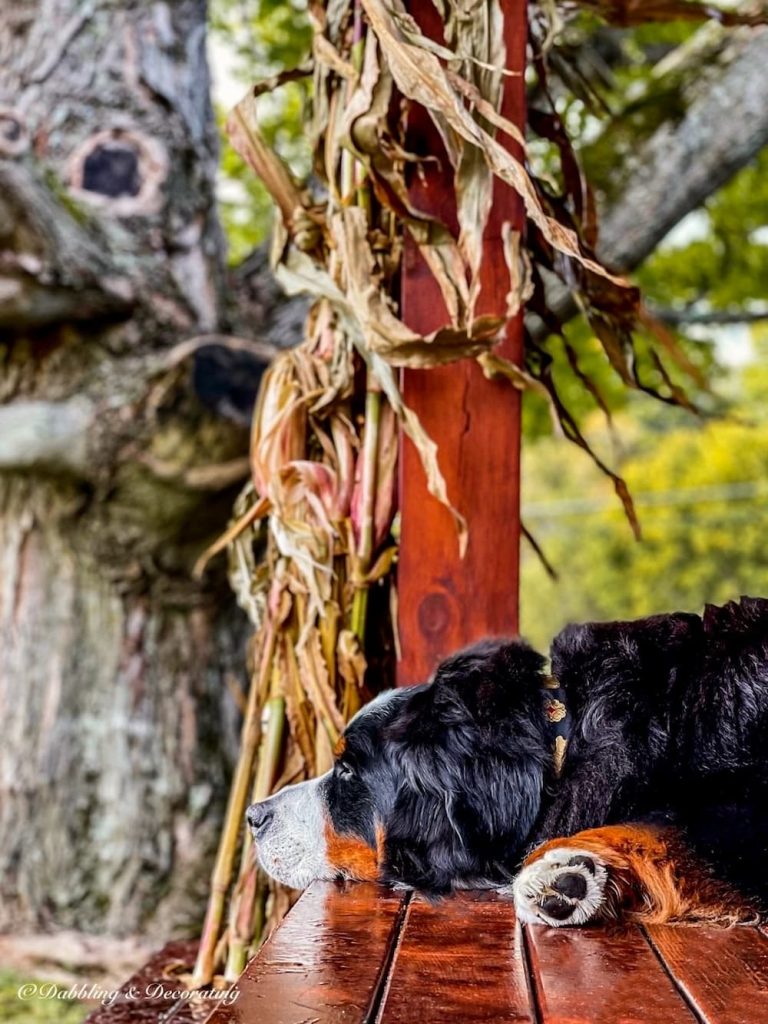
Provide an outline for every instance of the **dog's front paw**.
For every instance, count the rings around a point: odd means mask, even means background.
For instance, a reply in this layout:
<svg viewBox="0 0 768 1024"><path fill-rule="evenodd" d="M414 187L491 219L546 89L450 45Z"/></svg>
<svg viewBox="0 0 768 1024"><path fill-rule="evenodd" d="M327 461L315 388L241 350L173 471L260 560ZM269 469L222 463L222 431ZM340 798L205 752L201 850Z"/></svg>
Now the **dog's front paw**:
<svg viewBox="0 0 768 1024"><path fill-rule="evenodd" d="M609 883L609 871L595 854L568 847L560 847L549 850L536 860L524 867L513 883L512 890L518 917L523 922L558 927L584 924L602 916L607 904L607 891Z"/></svg>

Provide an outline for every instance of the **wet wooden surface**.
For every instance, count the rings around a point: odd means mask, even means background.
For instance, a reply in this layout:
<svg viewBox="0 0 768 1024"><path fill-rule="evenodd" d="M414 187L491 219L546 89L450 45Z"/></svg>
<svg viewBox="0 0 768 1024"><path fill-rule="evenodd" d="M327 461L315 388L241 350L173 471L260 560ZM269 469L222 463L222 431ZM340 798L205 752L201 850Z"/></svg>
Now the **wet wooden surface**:
<svg viewBox="0 0 768 1024"><path fill-rule="evenodd" d="M517 939L515 920L508 903L502 903L491 893L463 893L439 904L430 904L418 897L411 902L406 923L390 975L384 1018L390 1024L442 1024L448 1020L471 1024L488 1021L504 1024L508 1022L534 1022L529 1000L524 959Z"/></svg>
<svg viewBox="0 0 768 1024"><path fill-rule="evenodd" d="M673 981L664 970L640 929L634 927L606 929L556 929L531 927L525 933L534 993L542 1024L635 1024L693 1024L697 1020L679 994Z"/></svg>
<svg viewBox="0 0 768 1024"><path fill-rule="evenodd" d="M92 1014L88 1024L331 1024L508 1024L768 1024L768 935L755 928L716 929L695 926L558 929L520 927L510 902L490 893L463 893L435 904L371 884L342 886L317 882L300 900L230 992L228 1005L180 1000L123 999L117 1006ZM174 944L154 958L124 989L143 990L147 983L164 978L167 989L175 987L175 972L190 952L183 944Z"/></svg>
<svg viewBox="0 0 768 1024"><path fill-rule="evenodd" d="M749 1024L753 1021L768 1021L768 936L752 929L738 928L727 930L708 928L658 928L648 927L649 940L703 1020L722 1024Z"/></svg>
<svg viewBox="0 0 768 1024"><path fill-rule="evenodd" d="M274 935L247 968L237 986L238 998L229 1007L220 1007L210 1019L218 1024L356 1024L370 1017L397 944L402 921L407 911L402 895L372 884L352 885L344 888L321 883L310 888Z"/></svg>

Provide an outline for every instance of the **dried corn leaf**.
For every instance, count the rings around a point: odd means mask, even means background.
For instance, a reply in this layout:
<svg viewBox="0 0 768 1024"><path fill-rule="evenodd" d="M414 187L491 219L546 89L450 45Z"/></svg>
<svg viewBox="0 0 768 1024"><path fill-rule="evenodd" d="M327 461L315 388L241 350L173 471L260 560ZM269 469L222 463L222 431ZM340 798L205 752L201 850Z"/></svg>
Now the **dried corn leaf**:
<svg viewBox="0 0 768 1024"><path fill-rule="evenodd" d="M256 502L225 531L214 543L209 546L197 560L193 569L193 575L197 578L201 577L210 559L222 551L239 537L242 533L259 519L267 515L271 508L271 504L268 498L263 498Z"/></svg>
<svg viewBox="0 0 768 1024"><path fill-rule="evenodd" d="M419 367L437 365L484 351L497 341L503 318L494 316L478 317L469 330L447 326L424 336L407 327L393 312L389 301L381 286L381 276L366 236L364 214L359 208L349 208L334 214L331 221L333 232L343 254L348 286L346 293L334 282L327 270L306 254L292 248L274 271L287 294L310 294L328 301L342 320L355 345L365 358L369 353L384 357L391 365Z"/></svg>
<svg viewBox="0 0 768 1024"><path fill-rule="evenodd" d="M404 95L423 106L435 117L439 117L461 138L481 150L491 171L519 194L529 217L547 239L558 251L572 258L594 272L619 284L624 284L623 279L609 273L598 263L582 253L576 234L547 215L542 208L537 192L522 164L484 129L464 107L438 59L421 43L422 35L415 22L409 35L411 41L406 41L393 15L381 0L361 0L398 87ZM408 16L397 1L394 6L400 22Z"/></svg>
<svg viewBox="0 0 768 1024"><path fill-rule="evenodd" d="M393 80L385 65L379 64L377 39L371 34L367 35L362 72L358 86L349 100L340 126L343 144L349 146L366 169L373 189L384 205L394 212L416 242L441 290L451 323L465 323L470 303L464 263L458 244L444 224L419 210L411 202L404 174L404 161L417 159L403 152L392 138L389 122L393 90Z"/></svg>
<svg viewBox="0 0 768 1024"><path fill-rule="evenodd" d="M292 748L298 755L298 759L302 764L307 777L311 777L315 774L314 757L314 742L313 738L315 725L314 715L311 704L305 700L300 686L292 687L286 687L286 715L289 725L291 737L293 741Z"/></svg>
<svg viewBox="0 0 768 1024"><path fill-rule="evenodd" d="M504 42L504 20L500 4L490 0L462 0L450 4L445 29L447 38L461 64L469 89L474 89L484 109L494 111L501 106L502 94L500 69L506 65L506 50ZM480 289L480 269L484 253L484 238L493 199L493 176L481 149L473 144L465 144L461 149L461 154L455 177L455 190L458 220L460 229L459 245L468 267L470 282L469 318L474 317L474 308ZM481 126L487 124L476 103L470 114ZM445 78L448 83L463 79L460 74Z"/></svg>
<svg viewBox="0 0 768 1024"><path fill-rule="evenodd" d="M501 130L518 144L522 150L526 151L526 140L520 128L502 115L499 111L473 84L449 69L446 69L446 77L457 93L466 98L482 117L493 126Z"/></svg>
<svg viewBox="0 0 768 1024"><path fill-rule="evenodd" d="M288 224L292 223L296 212L304 206L305 198L286 166L266 144L258 129L257 97L250 91L234 108L227 121L226 130L232 146L261 179L277 204L283 219Z"/></svg>
<svg viewBox="0 0 768 1024"><path fill-rule="evenodd" d="M594 195L561 119L554 106L548 113L531 107L528 111L528 122L532 130L541 138L545 138L557 146L560 157L560 165L564 183L565 195L573 211L575 223L585 244L593 251L597 243L597 216Z"/></svg>
<svg viewBox="0 0 768 1024"><path fill-rule="evenodd" d="M351 630L342 630L339 636L336 654L339 674L344 682L344 701L342 709L346 719L356 712L363 701L365 675L367 667L366 659L358 638Z"/></svg>
<svg viewBox="0 0 768 1024"><path fill-rule="evenodd" d="M368 572L355 581L359 584L371 585L387 577L391 570L397 558L398 551L397 547L393 545L385 549L378 557Z"/></svg>
<svg viewBox="0 0 768 1024"><path fill-rule="evenodd" d="M353 65L342 57L338 51L324 35L318 32L313 35L313 54L316 62L325 65L340 77L353 82L357 80L358 73Z"/></svg>
<svg viewBox="0 0 768 1024"><path fill-rule="evenodd" d="M336 694L330 683L327 665L323 656L318 633L313 631L307 635L306 641L296 651L302 686L315 709L319 710L326 730L333 747L344 729L345 722L337 703Z"/></svg>
<svg viewBox="0 0 768 1024"><path fill-rule="evenodd" d="M343 620L342 611L338 601L332 599L325 604L322 619L318 622L318 628L322 653L328 669L330 686L335 689L337 678L336 649L339 631Z"/></svg>
<svg viewBox="0 0 768 1024"><path fill-rule="evenodd" d="M264 497L268 494L271 482L284 466L305 456L306 448L306 421L309 398L296 379L296 364L295 353L284 354L269 367L265 373L254 412L251 440L251 467L254 484L259 495Z"/></svg>
<svg viewBox="0 0 768 1024"><path fill-rule="evenodd" d="M597 312L591 312L588 316L589 322L601 344L611 365L624 383L631 387L637 386L637 381L635 359L635 353L631 334L629 329L617 329L618 324L607 320Z"/></svg>
<svg viewBox="0 0 768 1024"><path fill-rule="evenodd" d="M391 300L384 290L382 276L368 240L365 213L361 208L347 208L334 213L330 219L330 231L341 257L345 275L346 308L356 321L366 349L384 357L391 365L418 367L438 365L458 358L477 354L496 342L504 320L497 316L480 316L467 328L449 325L424 336L408 327L393 311Z"/></svg>
<svg viewBox="0 0 768 1024"><path fill-rule="evenodd" d="M367 358L368 365L381 386L390 404L398 417L404 433L415 446L425 473L428 491L442 503L451 513L457 526L459 549L461 556L465 554L468 541L468 529L466 520L451 503L448 496L446 483L439 466L437 445L424 429L418 417L403 401L391 365L372 352Z"/></svg>
<svg viewBox="0 0 768 1024"><path fill-rule="evenodd" d="M710 391L709 384L704 374L690 359L679 343L674 333L665 324L642 307L640 311L639 319L642 324L656 339L664 348L680 369L703 390Z"/></svg>
<svg viewBox="0 0 768 1024"><path fill-rule="evenodd" d="M385 402L380 414L379 437L373 531L374 535L373 546L376 551L389 533L396 508L398 437L396 416L391 406Z"/></svg>
<svg viewBox="0 0 768 1024"><path fill-rule="evenodd" d="M502 227L502 236L504 256L509 276L510 287L506 298L507 316L510 320L516 316L527 301L532 297L534 290L530 257L522 244L522 236L520 232L512 229L510 223L504 223Z"/></svg>
<svg viewBox="0 0 768 1024"><path fill-rule="evenodd" d="M563 335L562 340L567 359L573 373L584 386L604 415L608 426L612 426L612 413L602 393L596 383L581 367L576 350Z"/></svg>
<svg viewBox="0 0 768 1024"><path fill-rule="evenodd" d="M491 42L501 42L503 38L500 6L492 0L488 3L475 1L470 4L458 5L462 10L449 10L441 4L435 4L445 19L445 36L455 45L453 49L422 35L410 17L397 10L391 12L404 38L416 45L423 46L428 52L449 63L461 62L498 76L510 76L520 74L506 68L503 47L495 52L488 52L488 60L484 60L477 55L488 47L482 46L455 46L457 41L465 44L470 40L483 43L487 42L488 21L495 21L491 36Z"/></svg>
<svg viewBox="0 0 768 1024"><path fill-rule="evenodd" d="M685 391L677 384L671 378L663 362L657 352L653 350L651 352L651 358L660 376L669 390L672 400L675 404L687 409L690 412L696 414L698 411L696 407L689 399Z"/></svg>
<svg viewBox="0 0 768 1024"><path fill-rule="evenodd" d="M489 379L500 377L505 378L511 382L517 390L530 390L539 394L549 400L549 392L546 386L538 379L523 368L509 360L495 353L483 353L477 360L483 370L485 376Z"/></svg>
<svg viewBox="0 0 768 1024"><path fill-rule="evenodd" d="M559 577L557 572L547 557L543 549L535 537L522 521L520 525L522 537L528 542L548 576L553 582L557 582Z"/></svg>
<svg viewBox="0 0 768 1024"><path fill-rule="evenodd" d="M551 373L551 359L534 344L530 342L528 357L530 363L534 354L542 356L541 365L534 369L529 367L529 373L539 381L545 388L553 419L558 424L566 438L579 447L588 455L600 471L612 481L615 492L623 507L625 515L636 539L641 539L641 529L632 498L625 481L605 463L588 443L575 420L563 403L559 394Z"/></svg>
<svg viewBox="0 0 768 1024"><path fill-rule="evenodd" d="M286 786L294 784L309 776L314 775L313 761L306 761L297 745L291 745L287 754L281 774L275 781L272 787L274 792L278 792Z"/></svg>

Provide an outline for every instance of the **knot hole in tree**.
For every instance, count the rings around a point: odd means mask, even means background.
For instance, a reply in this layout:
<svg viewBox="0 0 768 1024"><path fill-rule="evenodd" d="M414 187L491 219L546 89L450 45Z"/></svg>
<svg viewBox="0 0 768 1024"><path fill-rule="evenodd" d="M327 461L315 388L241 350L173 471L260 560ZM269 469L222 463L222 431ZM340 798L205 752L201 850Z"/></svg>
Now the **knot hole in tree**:
<svg viewBox="0 0 768 1024"><path fill-rule="evenodd" d="M114 198L121 196L137 196L141 189L141 179L139 171L139 154L135 146L129 143L120 141L109 141L96 147L87 154L83 163L81 187L85 190Z"/></svg>
<svg viewBox="0 0 768 1024"><path fill-rule="evenodd" d="M27 149L29 142L28 134L21 118L15 111L7 108L0 108L0 156L12 156L19 155Z"/></svg>
<svg viewBox="0 0 768 1024"><path fill-rule="evenodd" d="M98 132L91 136L73 153L70 164L69 184L85 199L108 207L112 213L125 216L157 213L161 200L161 187L167 177L168 161L163 147L154 139L135 131L116 128Z"/></svg>

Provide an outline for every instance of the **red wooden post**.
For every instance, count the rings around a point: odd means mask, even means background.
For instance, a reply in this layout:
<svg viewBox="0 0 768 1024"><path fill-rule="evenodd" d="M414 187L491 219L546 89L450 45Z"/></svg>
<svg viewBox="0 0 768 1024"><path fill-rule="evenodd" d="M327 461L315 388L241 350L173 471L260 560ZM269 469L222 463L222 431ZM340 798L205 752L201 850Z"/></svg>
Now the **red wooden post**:
<svg viewBox="0 0 768 1024"><path fill-rule="evenodd" d="M405 400L414 409L439 449L439 460L450 498L469 523L469 545L464 559L460 559L455 524L449 512L428 494L417 452L406 438L401 439L400 486L402 529L398 574L400 638L403 656L398 664L398 685L424 682L442 656L483 636L516 633L518 626L520 507L520 394L506 381L487 381L475 361L465 360L445 367L403 371L402 382ZM493 207L486 233L478 312L504 312L509 281L500 237L504 221L521 231L525 220L520 199L509 187L496 180ZM414 245L406 249L402 290L403 315L408 324L426 334L448 320L439 290ZM527 22L524 0L504 0L507 67L520 73L504 78L503 114L522 128L525 118L524 78ZM444 157L439 168L428 162L423 177L414 177L410 194L419 207L455 225L451 167ZM413 116L414 146L440 154L441 140L422 110ZM522 316L508 322L499 352L518 363L522 359ZM441 24L432 4L412 2L409 8L424 32L438 39Z"/></svg>

